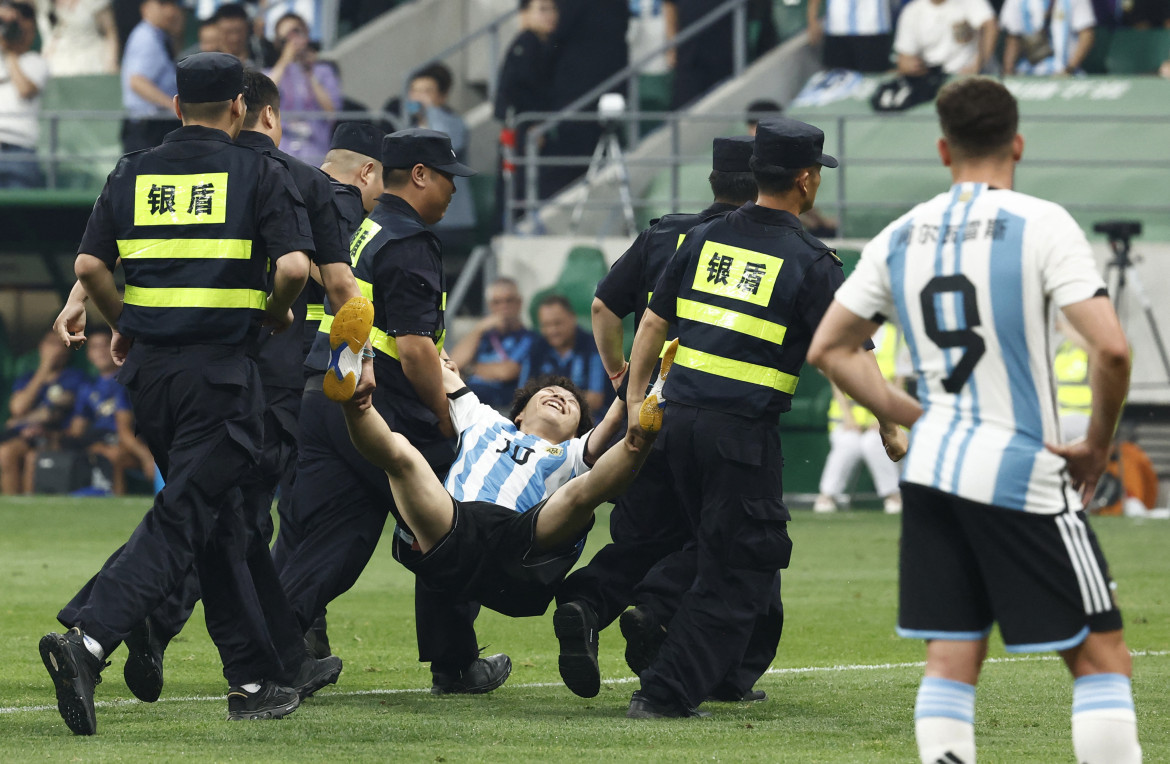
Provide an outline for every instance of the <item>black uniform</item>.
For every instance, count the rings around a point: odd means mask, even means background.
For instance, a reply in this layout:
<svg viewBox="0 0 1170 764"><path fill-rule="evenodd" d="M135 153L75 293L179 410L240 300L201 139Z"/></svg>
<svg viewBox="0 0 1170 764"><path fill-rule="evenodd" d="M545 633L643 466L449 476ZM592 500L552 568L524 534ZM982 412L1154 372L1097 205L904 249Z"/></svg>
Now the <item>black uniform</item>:
<svg viewBox="0 0 1170 764"><path fill-rule="evenodd" d="M699 705L742 660L757 619L772 601L778 571L788 566L792 546L785 529L790 516L782 498L781 455L777 419L789 407L811 337L844 274L833 252L804 231L795 215L749 203L735 212L694 228L656 287L649 309L678 327L680 346L663 394L671 407L659 436L681 504L696 532L695 579L682 601L655 662L642 676L642 694L654 703L689 708Z"/></svg>
<svg viewBox="0 0 1170 764"><path fill-rule="evenodd" d="M292 307L293 323L285 332L275 334L263 327L258 334L259 347L256 358L264 393L264 439L258 468L248 474L244 487L247 505L253 508L255 527L266 545L272 536L271 503L281 480L290 485L296 460L297 422L304 385L303 365L306 352L302 337L307 318L310 284L323 293L323 288L310 278ZM336 204L335 185L325 173L279 150L270 138L258 131L244 130L236 139L237 144L277 159L288 171L305 204L315 248L312 258L317 265L348 263L348 237L343 237ZM182 630L200 595L193 570L188 580L151 616L155 634L165 644ZM296 622L286 617L276 641L292 646L300 643L303 632L298 630ZM264 571L264 576L276 580L274 569Z"/></svg>
<svg viewBox="0 0 1170 764"><path fill-rule="evenodd" d="M587 565L573 572L557 591L558 604L577 600L587 603L597 615L599 630L609 625L633 602L635 587L658 561L681 548L692 536L689 524L679 510L679 501L661 447L656 443L633 484L615 503L610 518L611 543L602 548ZM698 214L672 214L652 222L651 226L640 234L597 286L595 295L618 317L634 314L636 325L640 323L650 297L664 269L688 231L701 223L737 209L734 205L715 203Z"/></svg>
<svg viewBox="0 0 1170 764"><path fill-rule="evenodd" d="M385 472L364 460L351 443L341 409L323 395L320 381L329 361L328 316L306 364L313 372L303 396L300 424L301 437L290 522L301 542L288 551L279 575L302 627L305 631L333 599L349 589L363 570L379 541L388 513L398 516ZM372 403L395 431L404 435L421 451L438 475L444 474L454 457L454 443L440 433L436 416L418 397L398 361L396 337L407 334L430 337L441 350L445 334L443 311L445 289L439 241L409 204L393 194L385 194L351 240L350 255L361 290L373 300L375 312L371 343L375 350L374 366L377 386Z"/></svg>
<svg viewBox="0 0 1170 764"><path fill-rule="evenodd" d="M241 486L260 460L263 434L263 401L257 367L247 351L255 339L265 302L267 262L292 251L314 251L304 204L285 169L277 161L233 144L226 132L190 125L172 132L158 149L123 156L98 199L79 251L98 256L112 269L120 255L127 282L119 330L135 342L119 374L139 415L138 426L168 482L125 546L58 617L65 625L78 625L109 651L163 601L193 565L197 572L209 630L223 658L225 676L232 685L283 675L297 667L304 654L276 656L267 634L281 591L259 569L253 534L248 533L249 509Z"/></svg>
<svg viewBox="0 0 1170 764"><path fill-rule="evenodd" d="M501 65L493 116L501 123L506 123L510 113L518 115L528 112L553 112L558 106L554 93L552 74L552 45L543 41L532 31L524 30L514 39ZM514 155L518 158L526 158L527 144L526 134L532 123L522 122L515 125ZM519 165L514 170L513 199L524 199L526 191L527 166ZM499 218L503 216L504 190L501 172L497 193L500 205Z"/></svg>

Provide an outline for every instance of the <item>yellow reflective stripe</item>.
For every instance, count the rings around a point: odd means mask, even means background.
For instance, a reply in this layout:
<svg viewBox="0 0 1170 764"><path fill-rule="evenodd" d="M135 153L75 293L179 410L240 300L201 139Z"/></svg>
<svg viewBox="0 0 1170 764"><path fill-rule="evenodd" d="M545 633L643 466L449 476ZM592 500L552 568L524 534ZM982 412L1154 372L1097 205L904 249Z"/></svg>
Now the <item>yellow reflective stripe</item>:
<svg viewBox="0 0 1170 764"><path fill-rule="evenodd" d="M332 326L333 316L329 314L325 314L320 320L320 323L317 330L328 335Z"/></svg>
<svg viewBox="0 0 1170 764"><path fill-rule="evenodd" d="M685 367L717 376L776 389L789 394L794 394L799 377L768 367L736 360L680 346L673 362Z"/></svg>
<svg viewBox="0 0 1170 764"><path fill-rule="evenodd" d="M777 323L754 317L746 314L704 303L681 298L677 298L676 312L678 319L686 319L732 331L771 342L782 346L786 332L786 327Z"/></svg>
<svg viewBox="0 0 1170 764"><path fill-rule="evenodd" d="M365 281L359 278L355 278L361 295L367 299L372 300L373 298L373 286L371 282Z"/></svg>
<svg viewBox="0 0 1170 764"><path fill-rule="evenodd" d="M399 358L397 347L396 338L376 327L372 327L369 340L372 347L385 353L395 360Z"/></svg>
<svg viewBox="0 0 1170 764"><path fill-rule="evenodd" d="M376 223L368 218L365 218L351 238L349 251L352 267L356 267L361 255L369 241L382 229L381 225Z"/></svg>
<svg viewBox="0 0 1170 764"><path fill-rule="evenodd" d="M121 259L250 259L252 252L252 241L239 239L129 239L116 241Z"/></svg>
<svg viewBox="0 0 1170 764"><path fill-rule="evenodd" d="M307 304L306 321L322 321L325 315L323 304Z"/></svg>
<svg viewBox="0 0 1170 764"><path fill-rule="evenodd" d="M148 307L177 308L246 308L264 310L266 303L266 293L260 290L200 288L149 288L127 285L124 294L124 302L129 305Z"/></svg>

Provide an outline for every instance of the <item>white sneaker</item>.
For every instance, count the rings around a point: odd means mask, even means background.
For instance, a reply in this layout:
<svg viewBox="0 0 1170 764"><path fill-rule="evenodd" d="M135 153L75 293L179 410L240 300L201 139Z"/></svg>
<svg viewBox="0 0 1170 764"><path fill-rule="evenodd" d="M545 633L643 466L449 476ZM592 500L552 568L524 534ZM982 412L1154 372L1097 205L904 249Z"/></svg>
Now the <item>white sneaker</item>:
<svg viewBox="0 0 1170 764"><path fill-rule="evenodd" d="M822 494L818 495L813 505L813 511L816 513L829 513L836 512L838 508L835 500L830 496Z"/></svg>
<svg viewBox="0 0 1170 764"><path fill-rule="evenodd" d="M323 382L323 391L331 400L342 402L350 400L353 396L361 376L362 352L371 330L374 311L372 304L366 297L352 297L336 312L330 330L331 357Z"/></svg>

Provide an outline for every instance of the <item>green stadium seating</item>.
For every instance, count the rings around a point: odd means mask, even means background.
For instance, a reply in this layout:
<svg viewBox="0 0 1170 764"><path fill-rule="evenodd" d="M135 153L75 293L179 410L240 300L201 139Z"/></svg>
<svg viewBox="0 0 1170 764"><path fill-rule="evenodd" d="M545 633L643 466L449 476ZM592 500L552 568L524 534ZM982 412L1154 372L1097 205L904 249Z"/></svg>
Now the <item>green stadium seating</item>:
<svg viewBox="0 0 1170 764"><path fill-rule="evenodd" d="M1170 56L1170 29L1149 29L1145 30L1125 29L1117 29L1112 34L1106 58L1106 68L1110 74L1146 74L1156 72L1161 64Z"/></svg>
<svg viewBox="0 0 1170 764"><path fill-rule="evenodd" d="M1107 58L1113 33L1112 29L1098 26L1094 32L1094 42L1093 46L1080 67L1088 74L1103 74L1107 72Z"/></svg>
<svg viewBox="0 0 1170 764"><path fill-rule="evenodd" d="M55 121L47 117L42 117L39 153L50 187L61 189L99 189L122 151L120 136L121 116L107 119L63 119ZM65 110L115 111L121 109L121 87L118 75L92 75L49 79L43 93L41 105L42 112ZM54 132L58 159L54 162L53 152Z"/></svg>
<svg viewBox="0 0 1170 764"><path fill-rule="evenodd" d="M551 294L560 294L568 299L576 314L580 325L587 329L591 329L591 307L595 289L598 282L609 270L603 252L597 247L582 245L571 248L560 274L554 284L535 293L529 306L530 318L534 327L538 325L537 310L540 300Z"/></svg>

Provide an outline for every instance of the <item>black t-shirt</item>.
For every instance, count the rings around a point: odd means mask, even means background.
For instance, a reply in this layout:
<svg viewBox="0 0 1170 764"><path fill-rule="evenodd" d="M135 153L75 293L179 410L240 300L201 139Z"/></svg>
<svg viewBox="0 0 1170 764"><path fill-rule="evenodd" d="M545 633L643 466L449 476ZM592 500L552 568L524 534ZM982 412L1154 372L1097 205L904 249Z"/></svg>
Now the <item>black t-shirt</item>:
<svg viewBox="0 0 1170 764"><path fill-rule="evenodd" d="M553 111L556 106L552 88L552 47L547 43L543 42L530 29L520 33L513 41L501 65L494 108L494 117L501 122L506 121L510 109L517 114L533 111Z"/></svg>
<svg viewBox="0 0 1170 764"><path fill-rule="evenodd" d="M236 143L275 158L285 165L305 203L316 251L312 258L317 265L349 263L348 238L343 238L338 221L332 180L322 171L278 149L271 138L257 131L245 130L238 135ZM265 326L260 330L257 360L262 382L267 386L294 389L302 389L304 380L303 367L305 356L304 338L308 302L319 294L307 285L292 306L294 321L285 332L274 334Z"/></svg>
<svg viewBox="0 0 1170 764"><path fill-rule="evenodd" d="M554 48L554 90L558 106L564 106L591 90L607 78L624 68L629 60L626 36L630 14L627 0L558 0L559 21L552 40Z"/></svg>

